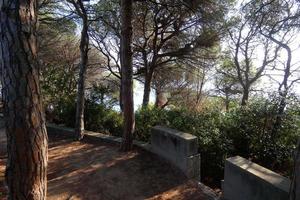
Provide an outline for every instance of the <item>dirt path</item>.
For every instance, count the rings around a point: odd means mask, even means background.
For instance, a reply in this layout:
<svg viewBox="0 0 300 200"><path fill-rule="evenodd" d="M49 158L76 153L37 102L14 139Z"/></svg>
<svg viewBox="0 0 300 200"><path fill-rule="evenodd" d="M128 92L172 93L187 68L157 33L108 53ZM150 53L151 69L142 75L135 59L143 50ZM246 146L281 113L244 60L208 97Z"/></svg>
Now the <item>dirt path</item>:
<svg viewBox="0 0 300 200"><path fill-rule="evenodd" d="M203 195L195 182L188 181L182 173L154 155L150 153L140 150L136 150L126 153L119 152L117 146L101 142L92 142L90 141L76 142L66 138L55 136L50 138L49 149L48 188L48 200L124 200L147 199L156 200L160 199L197 200L206 200L210 199ZM0 159L0 180L3 184L4 163L4 159Z"/></svg>
<svg viewBox="0 0 300 200"><path fill-rule="evenodd" d="M1 120L0 122L0 200L4 200L6 198L4 198L6 191L4 181L5 161L6 161L5 156L6 158L6 137L4 129L1 126Z"/></svg>

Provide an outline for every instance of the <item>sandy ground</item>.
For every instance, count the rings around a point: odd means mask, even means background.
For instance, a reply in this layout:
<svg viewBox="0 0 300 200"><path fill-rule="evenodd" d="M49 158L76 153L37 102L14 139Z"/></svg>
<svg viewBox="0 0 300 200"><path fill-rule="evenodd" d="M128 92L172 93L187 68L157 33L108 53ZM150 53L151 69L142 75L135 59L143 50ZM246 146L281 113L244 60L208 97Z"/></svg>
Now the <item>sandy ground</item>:
<svg viewBox="0 0 300 200"><path fill-rule="evenodd" d="M49 156L48 179L48 200L130 200L141 199L158 200L160 199L165 200L169 199L176 200L206 200L211 199L201 193L201 189L196 182L188 181L182 173L154 155L144 151L136 149L127 153L119 152L118 146L101 142L96 142L84 140L83 142L77 142L67 138L58 135L49 137ZM4 199L5 195L4 179L5 161L5 154L0 155L0 199ZM5 147L4 131L0 129L0 148Z"/></svg>
<svg viewBox="0 0 300 200"><path fill-rule="evenodd" d="M0 200L3 200L7 198L4 198L6 191L4 181L4 176L6 156L6 136L4 130L1 125L2 125L0 120Z"/></svg>

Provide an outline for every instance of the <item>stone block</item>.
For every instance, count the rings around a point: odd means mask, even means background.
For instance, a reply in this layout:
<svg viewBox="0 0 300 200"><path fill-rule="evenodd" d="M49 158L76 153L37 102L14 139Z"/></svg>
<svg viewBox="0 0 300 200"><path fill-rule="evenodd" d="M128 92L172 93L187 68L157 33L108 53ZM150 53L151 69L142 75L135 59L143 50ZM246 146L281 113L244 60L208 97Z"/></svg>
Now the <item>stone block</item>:
<svg viewBox="0 0 300 200"><path fill-rule="evenodd" d="M189 178L200 180L200 154L198 154L198 141L196 136L176 130L161 126L156 126L152 128L151 135L151 151L168 160L180 169Z"/></svg>
<svg viewBox="0 0 300 200"><path fill-rule="evenodd" d="M274 172L256 164L248 160L238 156L227 159L225 163L225 177L223 187L223 194L225 200L282 200L288 200L289 190L290 184L290 180Z"/></svg>

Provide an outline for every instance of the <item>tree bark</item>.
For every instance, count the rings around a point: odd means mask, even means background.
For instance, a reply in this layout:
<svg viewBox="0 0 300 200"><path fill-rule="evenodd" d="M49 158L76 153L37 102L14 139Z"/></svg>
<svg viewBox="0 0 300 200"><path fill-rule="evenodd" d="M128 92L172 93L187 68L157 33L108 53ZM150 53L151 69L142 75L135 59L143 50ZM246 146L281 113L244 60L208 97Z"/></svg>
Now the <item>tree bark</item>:
<svg viewBox="0 0 300 200"><path fill-rule="evenodd" d="M132 41L132 0L121 0L121 54L121 58L122 88L122 93L123 115L123 138L121 146L121 150L126 151L130 150L132 148L132 144L135 122L134 110L133 91L133 76L132 55L132 51L131 47Z"/></svg>
<svg viewBox="0 0 300 200"><path fill-rule="evenodd" d="M286 99L288 95L289 89L292 85L289 85L289 79L291 75L291 70L292 64L291 66L292 58L292 51L290 47L286 44L275 39L272 35L268 35L267 38L274 42L287 51L287 59L285 64L284 75L282 82L279 85L278 91L279 93L280 100L278 106L277 114L275 122L273 126L272 135L275 136L277 135L280 128L282 124L282 120L284 113L284 112L286 105Z"/></svg>
<svg viewBox="0 0 300 200"><path fill-rule="evenodd" d="M89 42L88 27L88 20L86 11L81 0L78 1L79 7L77 11L81 17L82 19L82 27L80 45L80 68L78 84L77 99L76 113L75 132L77 139L80 140L83 138L84 134L84 118L85 96L85 86L86 72L88 61Z"/></svg>
<svg viewBox="0 0 300 200"><path fill-rule="evenodd" d="M273 126L272 132L272 136L275 137L277 136L280 128L281 127L283 118L284 112L286 105L286 101L287 95L286 91L283 93L279 92L280 94L280 101L279 101L276 115L276 119Z"/></svg>
<svg viewBox="0 0 300 200"><path fill-rule="evenodd" d="M284 77L278 89L280 97L280 100L277 115L275 123L273 129L274 129L273 134L276 135L277 135L282 123L282 120L285 108L287 103L286 102L290 86L288 84L289 77L291 76L291 68L292 56L292 52L289 46L287 45L283 45L283 47L287 52L287 59L285 68L284 73ZM282 88L283 86L283 90Z"/></svg>
<svg viewBox="0 0 300 200"><path fill-rule="evenodd" d="M166 107L168 103L168 99L165 97L164 92L160 91L161 90L157 88L156 90L156 94L155 107L158 108L162 109Z"/></svg>
<svg viewBox="0 0 300 200"><path fill-rule="evenodd" d="M123 112L123 108L122 95L122 83L120 83L119 89L120 87L119 96L119 104L121 112Z"/></svg>
<svg viewBox="0 0 300 200"><path fill-rule="evenodd" d="M149 72L146 73L145 78L144 89L143 98L142 107L144 108L148 106L149 104L150 99L151 87L153 75L154 72L150 68Z"/></svg>
<svg viewBox="0 0 300 200"><path fill-rule="evenodd" d="M243 93L241 104L241 106L246 106L248 102L249 96L249 88L247 87L248 88L244 88Z"/></svg>
<svg viewBox="0 0 300 200"><path fill-rule="evenodd" d="M205 79L204 69L203 71L203 78L202 76L201 80L198 80L197 83L197 89L196 102L196 106L198 106L201 101L202 97L202 94L203 90L202 92L203 88ZM199 79L199 77L197 78ZM199 70L200 72L200 69Z"/></svg>
<svg viewBox="0 0 300 200"><path fill-rule="evenodd" d="M7 137L7 150L8 156L6 170L6 180L8 187L8 199L13 200L42 200L46 199L47 183L47 134L45 126L45 119L42 107L39 80L39 72L37 62L37 44L36 39L37 9L37 2L34 0L10 0L10 1L0 1L0 31L1 35L0 44L0 66L2 71L2 75L1 79L3 88L2 92L4 107L5 124Z"/></svg>
<svg viewBox="0 0 300 200"><path fill-rule="evenodd" d="M156 108L160 108L160 107L162 104L162 94L160 90L158 89L156 89L156 95L155 106Z"/></svg>
<svg viewBox="0 0 300 200"><path fill-rule="evenodd" d="M230 101L229 98L229 94L227 91L225 94L225 108L227 113L229 110Z"/></svg>
<svg viewBox="0 0 300 200"><path fill-rule="evenodd" d="M300 198L300 139L299 139L295 155L294 162L294 172L290 189L290 196L289 200L299 200Z"/></svg>

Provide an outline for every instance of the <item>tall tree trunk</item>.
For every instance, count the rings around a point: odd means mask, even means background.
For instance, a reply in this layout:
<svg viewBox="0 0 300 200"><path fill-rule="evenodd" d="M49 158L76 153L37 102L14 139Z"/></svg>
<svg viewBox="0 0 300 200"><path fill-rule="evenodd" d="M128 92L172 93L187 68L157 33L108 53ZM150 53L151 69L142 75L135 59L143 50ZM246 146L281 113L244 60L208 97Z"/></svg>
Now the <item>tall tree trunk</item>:
<svg viewBox="0 0 300 200"><path fill-rule="evenodd" d="M9 190L8 195L8 199L13 200L46 200L47 182L47 134L45 126L45 120L41 101L39 81L39 73L37 63L37 55L36 32L37 15L36 8L38 3L34 0L11 0L9 1L0 1L0 31L1 35L0 44L0 64L2 72L1 80L3 88L2 92L4 105L5 124L7 137L7 149L8 157L6 169L6 179Z"/></svg>
<svg viewBox="0 0 300 200"><path fill-rule="evenodd" d="M121 150L126 151L131 150L132 146L133 135L135 123L134 111L133 92L133 77L132 54L131 46L132 40L132 0L121 0L121 62L122 84L122 93L123 115L123 121L124 119L123 126L123 138L121 146Z"/></svg>
<svg viewBox="0 0 300 200"><path fill-rule="evenodd" d="M196 106L198 107L199 104L202 99L202 92L204 84L205 78L205 70L202 70L202 73L201 73L200 69L201 71L200 67L198 70L198 74L202 74L201 81L200 78L201 77L196 77L198 78L197 82L196 101Z"/></svg>
<svg viewBox="0 0 300 200"><path fill-rule="evenodd" d="M151 87L153 75L154 72L150 68L149 72L146 73L145 78L144 89L143 98L142 107L144 108L148 106L149 104L150 99Z"/></svg>
<svg viewBox="0 0 300 200"><path fill-rule="evenodd" d="M157 88L156 90L156 94L155 107L158 108L162 109L166 107L168 103L169 103L167 98L165 97L164 92L161 91L161 90Z"/></svg>
<svg viewBox="0 0 300 200"><path fill-rule="evenodd" d="M120 88L119 97L119 104L121 112L123 112L123 108L122 95L122 83L120 83L120 87L118 88Z"/></svg>
<svg viewBox="0 0 300 200"><path fill-rule="evenodd" d="M225 108L227 113L229 110L229 106L230 102L229 97L229 92L226 92L225 95Z"/></svg>
<svg viewBox="0 0 300 200"><path fill-rule="evenodd" d="M241 104L242 106L246 106L248 102L249 96L249 89L247 86L245 89L244 87L243 94Z"/></svg>
<svg viewBox="0 0 300 200"><path fill-rule="evenodd" d="M300 198L300 139L299 139L295 155L294 162L294 169L292 181L290 189L290 196L289 200L299 200Z"/></svg>
<svg viewBox="0 0 300 200"><path fill-rule="evenodd" d="M280 103L279 101L278 107L276 119L274 124L272 132L273 136L275 136L277 135L282 123L282 120L284 112L286 105L286 99L288 95L289 90L288 81L291 74L291 66L292 56L292 52L289 46L285 45L282 45L283 47L287 52L287 58L286 65L284 71L284 76L282 81L280 85L279 86L278 90L280 98Z"/></svg>
<svg viewBox="0 0 300 200"><path fill-rule="evenodd" d="M287 94L285 91L284 93L278 92L282 94L280 94L280 99L277 110L276 117L273 127L272 132L272 136L275 137L278 135L278 132L281 126L284 113L285 108L286 106L286 102Z"/></svg>
<svg viewBox="0 0 300 200"><path fill-rule="evenodd" d="M85 96L85 86L86 72L88 61L89 42L88 27L88 21L87 14L82 2L78 0L81 10L76 12L81 12L80 16L81 16L83 24L82 27L80 46L80 68L78 84L77 101L76 112L75 133L78 140L82 139L84 135L84 118Z"/></svg>
<svg viewBox="0 0 300 200"><path fill-rule="evenodd" d="M268 34L270 35L263 35L268 38L275 43L281 47L285 50L286 50L287 55L287 59L285 64L284 75L282 82L279 85L278 91L280 96L280 101L278 105L277 115L276 118L272 131L272 135L276 137L277 134L281 126L282 122L282 116L283 116L286 105L286 99L288 95L289 89L292 85L289 85L289 79L291 75L292 59L292 51L288 44L282 42L276 39L272 36L273 33Z"/></svg>
<svg viewBox="0 0 300 200"><path fill-rule="evenodd" d="M156 89L156 95L155 106L156 108L160 108L162 105L162 100L163 102L162 97L163 99L161 91L158 89Z"/></svg>

